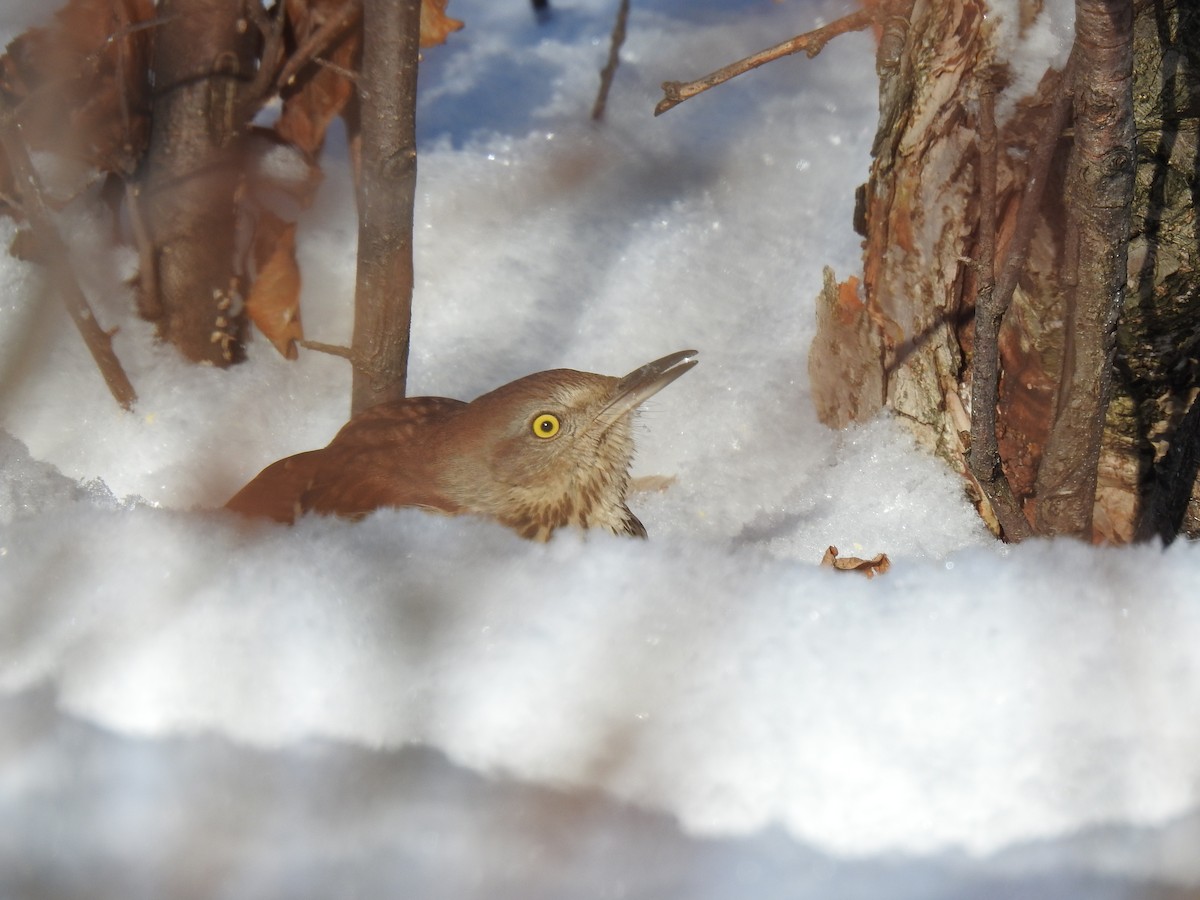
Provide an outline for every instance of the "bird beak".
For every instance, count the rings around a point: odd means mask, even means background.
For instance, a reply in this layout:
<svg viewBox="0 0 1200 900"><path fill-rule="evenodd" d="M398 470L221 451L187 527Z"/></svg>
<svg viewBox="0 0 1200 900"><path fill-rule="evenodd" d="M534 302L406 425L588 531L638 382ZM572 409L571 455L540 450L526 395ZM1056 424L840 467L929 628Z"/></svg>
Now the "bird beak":
<svg viewBox="0 0 1200 900"><path fill-rule="evenodd" d="M621 379L614 388L612 398L594 421L594 425L604 432L622 417L692 368L697 364L698 350L686 350L674 353L640 367Z"/></svg>

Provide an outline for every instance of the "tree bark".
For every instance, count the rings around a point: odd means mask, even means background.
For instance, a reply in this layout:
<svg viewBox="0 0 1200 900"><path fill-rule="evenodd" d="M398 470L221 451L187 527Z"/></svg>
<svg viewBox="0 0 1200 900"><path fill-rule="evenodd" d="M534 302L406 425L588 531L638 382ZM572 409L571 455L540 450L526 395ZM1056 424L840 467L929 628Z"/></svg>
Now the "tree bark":
<svg viewBox="0 0 1200 900"><path fill-rule="evenodd" d="M1171 540L1177 533L1200 538L1200 405L1195 400L1200 379L1197 328L1200 316L1200 220L1197 215L1200 192L1200 7L1185 0L1139 0L1135 5L1134 89L1138 153L1129 257L1129 288L1118 331L1116 395L1109 411L1105 452L1101 461L1098 515L1123 516L1131 494L1145 500L1136 511L1137 537Z"/></svg>
<svg viewBox="0 0 1200 900"><path fill-rule="evenodd" d="M1200 370L1196 325L1200 318L1197 222L1200 95L1200 10L1181 0L1138 0L1134 5L1133 93L1137 167L1129 216L1132 132L1128 118L1102 125L1097 120L1127 103L1130 84L1101 74L1128 70L1128 44L1089 45L1080 117L1090 120L1064 131L1072 99L1061 72L1048 71L1034 95L1019 102L998 127L995 218L995 296L1013 296L994 339L1001 369L995 427L1001 468L1026 519L1041 531L1115 542L1200 531L1197 471L1200 466ZM855 225L864 235L864 298L856 302L852 281L824 288L810 365L818 414L831 425L869 418L882 405L905 417L919 439L966 473L963 433L976 418L968 390L976 366L992 367L980 342L993 340L975 317L980 268L987 257L985 226L978 225L982 194L975 84L992 65L984 3L891 0L879 48L880 116L870 180L860 193ZM1083 50L1097 13L1129 14L1128 3L1089 0L1082 15ZM1108 230L1074 235L1068 223L1097 216ZM1068 163L1074 137L1089 165ZM1088 179L1099 179L1100 199L1089 199ZM879 402L860 386L882 383ZM841 298L836 315L828 314L829 298ZM1067 315L1071 294L1084 305ZM1114 361L1113 317L1119 310Z"/></svg>
<svg viewBox="0 0 1200 900"><path fill-rule="evenodd" d="M1125 292L1134 164L1134 123L1132 93L1132 10L1127 0L1076 0L1075 135L1067 186L1069 218L1066 253L1068 293L1062 367L1055 415L1037 478L1037 527L1041 534L1067 534L1090 539L1103 431L1111 390L1116 327Z"/></svg>
<svg viewBox="0 0 1200 900"><path fill-rule="evenodd" d="M143 272L139 304L142 315L156 322L161 337L175 345L188 359L220 366L231 364L240 355L239 321L233 311L242 287L235 262L236 193L243 105L241 93L254 74L255 39L242 3L229 0L162 0L153 53L154 91L151 137L137 196L154 255L151 273Z"/></svg>
<svg viewBox="0 0 1200 900"><path fill-rule="evenodd" d="M353 374L352 413L405 395L413 283L413 244L412 235L417 166L415 119L421 0L366 0L364 7L364 39L360 94L362 153L358 194L359 238L354 331L352 345Z"/></svg>

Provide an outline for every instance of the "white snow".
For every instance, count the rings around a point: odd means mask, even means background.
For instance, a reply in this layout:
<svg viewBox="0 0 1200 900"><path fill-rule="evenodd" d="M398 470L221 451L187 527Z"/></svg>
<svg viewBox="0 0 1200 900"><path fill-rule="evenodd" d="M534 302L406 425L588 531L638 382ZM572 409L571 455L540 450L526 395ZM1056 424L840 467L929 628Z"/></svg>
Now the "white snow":
<svg viewBox="0 0 1200 900"><path fill-rule="evenodd" d="M241 520L217 509L251 475L279 456L324 444L346 418L350 379L342 360L307 352L291 364L258 338L245 365L226 372L187 366L130 313L130 252L115 252L84 198L61 215L101 323L120 326L115 345L141 397L134 414L119 411L36 269L0 258L0 897L447 897L1184 897L1200 886L1200 612L1197 547L1091 548L1063 540L1003 548L986 535L957 480L886 417L839 434L822 428L809 404L806 362L822 265L857 272L860 244L850 227L854 187L866 177L877 98L870 36L840 37L816 59L792 58L758 70L652 119L660 81L689 79L854 8L849 0L636 3L604 126L587 121L616 3L563 0L540 27L525 3L456 0L449 11L469 24L423 62L412 392L469 398L528 372L562 365L619 375L672 350L698 347L701 365L653 399L641 416L636 473L674 476L668 490L632 499L650 541L567 533L535 546L490 523L387 509L357 524L309 517L293 528ZM335 142L319 197L298 234L307 336L333 343L349 340L356 232L343 148ZM893 570L871 581L817 566L827 544L853 556L889 552Z"/></svg>
<svg viewBox="0 0 1200 900"><path fill-rule="evenodd" d="M1016 110L1017 101L1034 94L1048 68L1060 70L1066 65L1074 39L1075 3L1071 0L1047 0L1036 7L1018 0L987 0L987 18L992 29L991 41L995 58L1005 63L1010 81L998 98L996 114L998 123L1003 125ZM1035 9L1036 13L1022 29L1021 16L1022 8Z"/></svg>

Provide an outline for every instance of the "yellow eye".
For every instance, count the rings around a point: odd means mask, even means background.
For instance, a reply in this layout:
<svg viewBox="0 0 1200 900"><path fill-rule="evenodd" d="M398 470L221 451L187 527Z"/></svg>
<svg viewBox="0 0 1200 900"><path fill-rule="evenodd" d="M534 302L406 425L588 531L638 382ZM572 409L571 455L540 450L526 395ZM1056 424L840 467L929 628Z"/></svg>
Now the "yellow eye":
<svg viewBox="0 0 1200 900"><path fill-rule="evenodd" d="M555 416L549 413L545 413L537 416L534 420L532 426L533 433L540 438L552 438L560 431L560 420Z"/></svg>

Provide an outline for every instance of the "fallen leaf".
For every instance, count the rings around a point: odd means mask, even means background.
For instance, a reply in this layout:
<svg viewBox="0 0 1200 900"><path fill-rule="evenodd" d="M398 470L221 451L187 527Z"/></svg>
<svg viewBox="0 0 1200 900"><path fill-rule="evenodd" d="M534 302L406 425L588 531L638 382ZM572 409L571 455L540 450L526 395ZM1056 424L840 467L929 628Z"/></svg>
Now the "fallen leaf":
<svg viewBox="0 0 1200 900"><path fill-rule="evenodd" d="M296 359L298 354L296 342L303 339L299 305L301 278L299 268L295 258L295 223L285 222L267 213L260 220L255 240L255 257L261 261L245 303L246 314L286 359Z"/></svg>
<svg viewBox="0 0 1200 900"><path fill-rule="evenodd" d="M826 566L843 571L857 571L872 579L877 574L885 574L890 568L890 560L886 554L881 553L868 560L855 557L839 557L837 547L831 545L827 549L821 562L821 566Z"/></svg>

